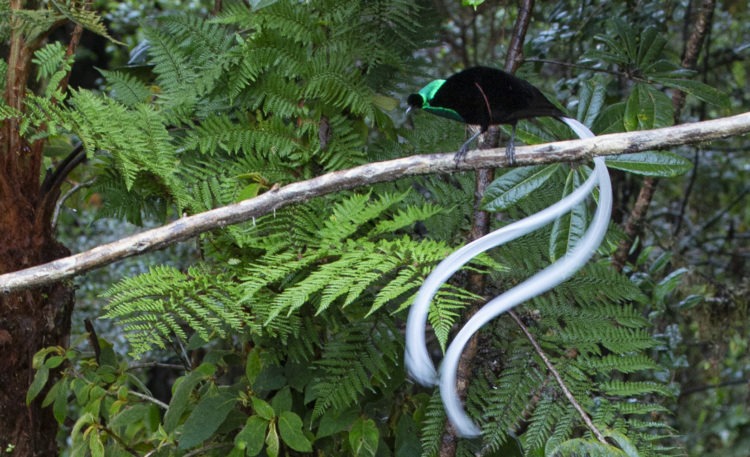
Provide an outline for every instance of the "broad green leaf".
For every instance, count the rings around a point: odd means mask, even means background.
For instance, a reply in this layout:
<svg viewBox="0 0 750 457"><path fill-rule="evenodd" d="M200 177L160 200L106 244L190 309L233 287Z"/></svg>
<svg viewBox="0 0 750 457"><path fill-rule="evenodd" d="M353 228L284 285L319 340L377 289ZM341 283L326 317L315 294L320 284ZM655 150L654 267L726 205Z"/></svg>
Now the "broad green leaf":
<svg viewBox="0 0 750 457"><path fill-rule="evenodd" d="M32 368L37 369L41 367L47 355L58 350L58 347L50 346L52 347L47 347L42 349L35 353L32 359Z"/></svg>
<svg viewBox="0 0 750 457"><path fill-rule="evenodd" d="M234 408L237 398L235 394L231 392L222 392L216 395L203 398L198 404L188 417L183 427L182 434L179 440L179 448L183 450L188 449L201 443L212 435L226 418L230 411Z"/></svg>
<svg viewBox="0 0 750 457"><path fill-rule="evenodd" d="M520 121L517 125L515 138L516 142L520 141L528 145L547 143L557 140L566 133L569 132L568 127L557 121L546 118L535 119L535 122L529 122L524 120ZM503 125L500 129L509 137L512 131L511 127ZM555 135L554 129L564 133L561 135Z"/></svg>
<svg viewBox="0 0 750 457"><path fill-rule="evenodd" d="M621 55L617 53L603 51L596 49L589 49L582 54L579 60L582 62L592 61L595 62L599 62L603 61L611 63L620 65L624 65L628 63L627 59Z"/></svg>
<svg viewBox="0 0 750 457"><path fill-rule="evenodd" d="M312 452L312 445L302 431L302 427L303 423L300 417L296 414L290 411L285 411L279 416L278 425L281 439L290 447L296 451L301 452Z"/></svg>
<svg viewBox="0 0 750 457"><path fill-rule="evenodd" d="M649 269L649 274L653 276L660 272L668 265L672 258L673 254L669 251L666 251L656 258L652 264Z"/></svg>
<svg viewBox="0 0 750 457"><path fill-rule="evenodd" d="M269 366L264 366L258 374L252 387L256 391L267 391L278 390L288 383L287 382L284 372L283 367L275 365L267 365Z"/></svg>
<svg viewBox="0 0 750 457"><path fill-rule="evenodd" d="M53 369L59 366L65 359L64 357L60 356L52 356L47 359L44 363L48 368Z"/></svg>
<svg viewBox="0 0 750 457"><path fill-rule="evenodd" d="M135 404L135 405L127 407L114 417L110 422L110 426L114 429L123 426L127 426L138 421L146 418L150 409L150 405L144 404Z"/></svg>
<svg viewBox="0 0 750 457"><path fill-rule="evenodd" d="M76 397L76 400L79 406L83 406L87 402L89 397L89 393L93 385L79 378L74 378L71 383L72 389Z"/></svg>
<svg viewBox="0 0 750 457"><path fill-rule="evenodd" d="M253 404L253 408L258 415L263 418L270 421L275 417L275 413L273 407L265 401L261 399L256 397L252 397L251 400Z"/></svg>
<svg viewBox="0 0 750 457"><path fill-rule="evenodd" d="M232 449L229 453L224 456L226 457L246 457L246 454L244 450L239 448L235 446Z"/></svg>
<svg viewBox="0 0 750 457"><path fill-rule="evenodd" d="M170 401L169 407L164 417L164 428L168 434L176 428L189 400L191 394L194 389L202 380L206 378L205 374L197 370L195 370L190 373L180 378L176 384L173 395Z"/></svg>
<svg viewBox="0 0 750 457"><path fill-rule="evenodd" d="M504 174L499 178L492 182L484 194L482 208L488 211L502 211L513 205L529 194L542 186L554 173L560 169L561 164L554 164L552 165L515 168Z"/></svg>
<svg viewBox="0 0 750 457"><path fill-rule="evenodd" d="M341 412L333 408L332 409L328 409L321 419L318 428L317 438L321 438L341 432L347 429L357 420L359 414L356 410L352 409Z"/></svg>
<svg viewBox="0 0 750 457"><path fill-rule="evenodd" d="M27 392L26 399L26 404L29 405L40 392L45 385L48 379L49 373L49 369L45 365L41 365L36 371L32 382Z"/></svg>
<svg viewBox="0 0 750 457"><path fill-rule="evenodd" d="M272 400L271 404L276 416L280 416L282 412L290 411L292 407L292 398L290 388L289 386L285 386L276 394Z"/></svg>
<svg viewBox="0 0 750 457"><path fill-rule="evenodd" d="M100 354L99 361L102 369L106 364L106 366L116 368L118 367L118 363L117 356L114 351L114 345L108 341L102 338L98 338L98 342L100 347Z"/></svg>
<svg viewBox="0 0 750 457"><path fill-rule="evenodd" d="M261 370L262 366L260 359L259 352L258 348L254 348L248 353L246 362L245 371L246 376L249 383L252 386Z"/></svg>
<svg viewBox="0 0 750 457"><path fill-rule="evenodd" d="M89 446L91 453L91 457L104 457L104 446L99 433L93 432L89 436Z"/></svg>
<svg viewBox="0 0 750 457"><path fill-rule="evenodd" d="M395 98L382 95L374 95L372 101L373 105L377 106L377 107L386 111L391 111L397 108L399 104L399 100L395 99Z"/></svg>
<svg viewBox="0 0 750 457"><path fill-rule="evenodd" d="M648 85L642 84L636 84L633 89L626 103L626 107L624 117L624 124L627 131L644 130L669 126L673 124L673 110L671 99L665 94Z"/></svg>
<svg viewBox="0 0 750 457"><path fill-rule="evenodd" d="M682 175L692 168L692 163L688 160L676 154L666 151L649 151L645 152L608 157L606 163L608 167L646 176L663 177L673 177Z"/></svg>
<svg viewBox="0 0 750 457"><path fill-rule="evenodd" d="M601 110L605 100L606 94L606 86L596 81L585 81L581 88L577 113L576 118L585 125L589 126L593 125Z"/></svg>
<svg viewBox="0 0 750 457"><path fill-rule="evenodd" d="M624 124L623 120L626 106L626 102L617 102L605 107L592 125L591 129L599 135L623 132L624 130Z"/></svg>
<svg viewBox="0 0 750 457"><path fill-rule="evenodd" d="M244 427L236 436L234 442L235 445L245 450L245 455L249 457L253 457L259 454L263 446L269 421L266 420L258 416L255 415L248 418Z"/></svg>
<svg viewBox="0 0 750 457"><path fill-rule="evenodd" d="M485 1L483 0L462 0L462 5L466 6L470 6L474 8L476 11L477 6L481 5Z"/></svg>
<svg viewBox="0 0 750 457"><path fill-rule="evenodd" d="M615 27L613 27L619 37L622 44L622 48L629 61L635 62L637 58L637 50L638 36L634 28L623 20L617 18L610 23Z"/></svg>
<svg viewBox="0 0 750 457"><path fill-rule="evenodd" d="M605 437L609 438L615 441L622 451L629 457L639 457L640 455L637 450L635 446L626 436L619 432L615 430L605 430L604 433Z"/></svg>
<svg viewBox="0 0 750 457"><path fill-rule="evenodd" d="M552 226L552 230L550 238L550 247L549 254L552 261L559 259L572 249L585 232L587 228L588 215L589 211L584 201L573 207L570 212L555 220ZM567 179L560 198L563 198L578 188L586 176L581 176L581 171L577 169L570 172Z"/></svg>
<svg viewBox="0 0 750 457"><path fill-rule="evenodd" d="M729 108L729 99L726 93L720 91L702 82L694 80L676 78L656 77L652 77L653 80L665 86L681 90L688 94L692 95L701 100L714 105L724 108Z"/></svg>
<svg viewBox="0 0 750 457"><path fill-rule="evenodd" d="M80 439L78 436L82 427L86 425L94 422L94 417L89 413L85 413L78 418L74 424L71 430L70 436L73 441Z"/></svg>
<svg viewBox="0 0 750 457"><path fill-rule="evenodd" d="M690 309L706 300L706 296L693 294L682 300L678 303L677 308L681 310L686 310Z"/></svg>
<svg viewBox="0 0 750 457"><path fill-rule="evenodd" d="M62 381L54 384L52 386L47 393L42 403L42 407L45 408L51 404L55 399L57 395L57 391L61 388Z"/></svg>
<svg viewBox="0 0 750 457"><path fill-rule="evenodd" d="M672 272L660 281L656 286L654 290L654 297L657 301L661 301L665 296L674 290L681 281L683 276L689 271L685 268L681 268Z"/></svg>
<svg viewBox="0 0 750 457"><path fill-rule="evenodd" d="M614 63L621 64L627 64L629 60L625 48L616 41L605 35L598 34L593 37L596 41L604 43L610 48L610 52L595 50L589 50L583 55L587 57L604 57L604 60Z"/></svg>
<svg viewBox="0 0 750 457"><path fill-rule="evenodd" d="M379 432L373 420L360 417L353 425L349 433L349 441L355 457L373 457L377 451L379 436Z"/></svg>
<svg viewBox="0 0 750 457"><path fill-rule="evenodd" d="M234 201L239 202L247 199L256 197L261 188L261 183L250 183L243 188L237 195Z"/></svg>
<svg viewBox="0 0 750 457"><path fill-rule="evenodd" d="M659 31L654 26L648 26L642 33L640 37L636 63L639 68L643 69L659 58L667 41Z"/></svg>
<svg viewBox="0 0 750 457"><path fill-rule="evenodd" d="M412 417L409 415L403 414L399 420L396 427L395 450L394 457L408 457L420 455L422 454L422 447L419 438L418 428Z"/></svg>
<svg viewBox="0 0 750 457"><path fill-rule="evenodd" d="M68 403L67 401L69 393L69 383L68 378L64 378L56 384L60 385L53 405L53 415L60 425L63 423L67 415L67 409Z"/></svg>
<svg viewBox="0 0 750 457"><path fill-rule="evenodd" d="M268 430L268 433L265 440L266 446L266 452L269 457L278 457L280 448L279 437L276 429L274 425L271 425Z"/></svg>

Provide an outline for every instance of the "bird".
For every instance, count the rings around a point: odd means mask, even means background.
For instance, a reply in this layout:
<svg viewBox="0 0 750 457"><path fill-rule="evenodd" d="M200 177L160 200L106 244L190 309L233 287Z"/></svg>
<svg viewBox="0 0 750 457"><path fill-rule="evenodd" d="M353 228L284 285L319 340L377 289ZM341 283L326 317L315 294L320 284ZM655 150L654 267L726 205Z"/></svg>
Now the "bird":
<svg viewBox="0 0 750 457"><path fill-rule="evenodd" d="M513 127L506 151L506 156L510 164L514 164L514 140L517 120L548 116L561 120L566 116L540 92L541 91L526 81L499 69L482 66L475 66L456 73L445 79L433 80L417 93L410 94L407 99L407 114L416 109L421 109L435 115L474 125L480 125L480 130L467 140L456 153L455 160L457 164L464 158L470 144L491 125L505 124Z"/></svg>

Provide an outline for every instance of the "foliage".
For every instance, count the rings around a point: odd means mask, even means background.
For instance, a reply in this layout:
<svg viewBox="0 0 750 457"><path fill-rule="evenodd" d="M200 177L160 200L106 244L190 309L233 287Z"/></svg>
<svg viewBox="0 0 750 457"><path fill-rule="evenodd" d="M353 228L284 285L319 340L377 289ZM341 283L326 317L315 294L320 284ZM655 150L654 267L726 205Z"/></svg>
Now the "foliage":
<svg viewBox="0 0 750 457"><path fill-rule="evenodd" d="M250 455L437 455L445 422L439 395L421 391L406 380L403 368L403 319L417 289L432 267L465 240L467 218L473 207L473 183L470 174L404 180L354 192L340 192L201 236L198 246L199 261L185 269L163 264L109 287L103 313L127 338L131 357L167 358L175 380L166 398L158 399L135 370L157 367L132 365L103 338L81 338L69 348L50 347L34 356L35 377L26 399L42 398L70 439L69 455ZM73 60L53 41L33 56L45 89L28 97L23 113L0 106L2 118L19 118L26 137L51 140L63 134L82 142L97 180L91 194L105 197L98 216L123 218L136 223L177 217L251 198L282 184L370 161L417 153L454 150L462 142L460 125L418 115L399 128L399 116L386 112L429 70L420 64L451 66L450 55L439 60L430 44L436 15L422 2L317 0L303 1L226 2L216 17L171 13L141 31L148 54L144 67L100 70L108 92L58 89ZM559 287L533 300L517 311L575 397L611 442L598 443L567 399L528 339L511 320L500 319L482 333L466 408L483 427L482 441L460 440L457 455L676 455L684 451L668 411L680 388L672 376L689 365L681 337L689 325L675 315L700 309L700 332L716 331L718 319L705 297L720 294L700 284L681 290L691 273L650 245L620 274L612 270L607 259L622 236L614 225L596 260ZM681 68L659 21L648 22L616 1L590 13L590 24L561 13L565 2L548 7L558 36L579 25L583 36L565 41L538 31L525 52L541 55L563 46L573 46L587 70L556 83L554 100L574 100L567 109L599 134L667 126L674 122L669 90L680 89L715 113L726 113L729 97ZM492 282L488 295L511 287L563 255L586 229L590 204L581 204L569 215L468 265L435 299L429 318L438 353L469 305L485 300L467 290L466 272L483 272ZM507 212L494 225L510 223L561 199L587 178L590 169L557 164L502 172L484 196L484 209ZM675 177L691 171L691 162L678 153L655 151L608 159L611 168L651 177ZM544 119L519 124L518 138L530 144L571 136L559 122ZM28 13L28 34L65 9L54 2L56 10ZM742 371L747 344L735 337L730 349L735 370ZM746 306L724 303L740 322L746 320ZM49 372L63 366L63 377L50 381ZM472 1L479 14L492 5ZM631 14L639 20L607 20Z"/></svg>

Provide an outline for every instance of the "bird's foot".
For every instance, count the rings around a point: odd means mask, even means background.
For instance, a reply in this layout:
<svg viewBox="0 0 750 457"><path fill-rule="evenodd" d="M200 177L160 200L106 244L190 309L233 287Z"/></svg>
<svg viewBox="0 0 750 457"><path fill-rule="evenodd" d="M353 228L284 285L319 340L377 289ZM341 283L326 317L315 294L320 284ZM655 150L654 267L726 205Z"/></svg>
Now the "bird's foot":
<svg viewBox="0 0 750 457"><path fill-rule="evenodd" d="M454 160L457 167L462 160L464 160L468 151L468 144L464 144L457 152L454 157Z"/></svg>
<svg viewBox="0 0 750 457"><path fill-rule="evenodd" d="M513 143L511 142L506 148L506 158L510 166L516 165L515 164L515 148Z"/></svg>

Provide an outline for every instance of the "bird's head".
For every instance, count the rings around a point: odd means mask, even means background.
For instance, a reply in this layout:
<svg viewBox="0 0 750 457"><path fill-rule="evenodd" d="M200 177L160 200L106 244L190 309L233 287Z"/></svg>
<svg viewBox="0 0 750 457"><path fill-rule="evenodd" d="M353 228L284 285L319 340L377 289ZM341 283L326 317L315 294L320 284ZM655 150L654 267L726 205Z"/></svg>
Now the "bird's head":
<svg viewBox="0 0 750 457"><path fill-rule="evenodd" d="M411 111L415 110L420 109L425 105L425 101L422 95L417 93L413 93L407 98L407 102L408 106L406 110L407 116Z"/></svg>
<svg viewBox="0 0 750 457"><path fill-rule="evenodd" d="M406 111L407 114L413 110L418 109L430 108L430 101L438 90L446 81L441 79L439 80L434 80L424 87L417 93L410 94L407 100L408 107Z"/></svg>

